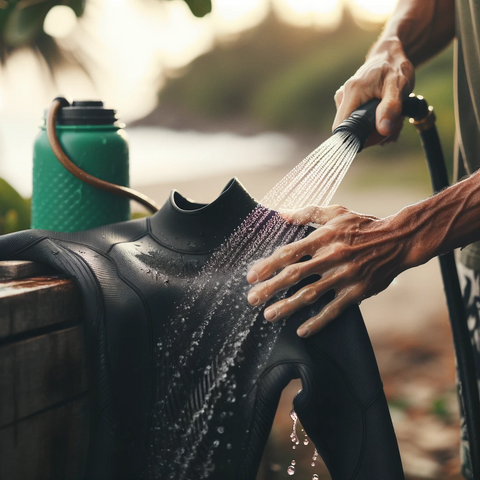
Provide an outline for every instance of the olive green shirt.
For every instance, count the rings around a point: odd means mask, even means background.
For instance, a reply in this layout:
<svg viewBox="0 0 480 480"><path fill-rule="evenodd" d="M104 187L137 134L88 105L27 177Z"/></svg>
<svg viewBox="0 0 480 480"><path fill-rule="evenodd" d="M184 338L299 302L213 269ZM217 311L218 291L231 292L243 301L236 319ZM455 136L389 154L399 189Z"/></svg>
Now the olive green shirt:
<svg viewBox="0 0 480 480"><path fill-rule="evenodd" d="M456 148L455 175L457 180L468 174L472 173L480 167L480 0L456 0L456 39L455 66L455 110L457 131L456 132ZM469 268L480 271L480 242L476 242L464 248L460 254L460 261ZM480 223L480 210L478 220Z"/></svg>

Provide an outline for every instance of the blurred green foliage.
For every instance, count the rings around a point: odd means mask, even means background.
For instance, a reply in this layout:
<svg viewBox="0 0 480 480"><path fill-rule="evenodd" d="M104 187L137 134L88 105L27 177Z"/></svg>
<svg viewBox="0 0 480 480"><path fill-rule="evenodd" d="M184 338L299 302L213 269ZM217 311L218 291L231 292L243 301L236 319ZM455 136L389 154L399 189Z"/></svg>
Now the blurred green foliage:
<svg viewBox="0 0 480 480"><path fill-rule="evenodd" d="M67 63L69 59L64 55L54 40L43 31L44 19L52 7L59 5L70 6L78 18L84 13L87 0L0 0L0 63L5 62L9 54L20 47L29 47L40 54L51 68ZM202 17L211 11L211 0L184 0L194 15L198 17Z"/></svg>
<svg viewBox="0 0 480 480"><path fill-rule="evenodd" d="M214 49L195 60L181 72L174 72L164 88L159 93L159 111L171 112L177 109L187 114L218 122L240 117L259 125L261 129L271 129L319 135L319 141L330 135L335 112L333 97L337 89L363 64L366 53L380 31L364 31L346 14L342 25L332 32L328 32L286 25L271 15L262 24L232 40L218 43ZM454 130L452 70L452 47L417 70L415 93L423 95L435 109L438 119L437 124L448 162L452 161ZM386 155L400 156L419 150L420 142L415 129L406 124L400 140L397 144L383 148L368 149L369 155L382 158Z"/></svg>
<svg viewBox="0 0 480 480"><path fill-rule="evenodd" d="M447 401L444 397L440 397L433 400L431 407L431 413L446 423L452 422L452 414L447 405Z"/></svg>
<svg viewBox="0 0 480 480"><path fill-rule="evenodd" d="M6 181L0 178L0 234L10 233L15 231L28 229L30 226L30 201L22 198Z"/></svg>

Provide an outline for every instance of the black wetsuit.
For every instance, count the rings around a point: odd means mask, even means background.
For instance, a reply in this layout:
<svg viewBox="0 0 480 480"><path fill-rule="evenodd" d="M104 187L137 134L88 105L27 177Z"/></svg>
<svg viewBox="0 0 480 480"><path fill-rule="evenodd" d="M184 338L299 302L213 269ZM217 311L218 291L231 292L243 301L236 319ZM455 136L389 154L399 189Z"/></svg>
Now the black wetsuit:
<svg viewBox="0 0 480 480"><path fill-rule="evenodd" d="M217 480L255 478L283 388L294 378L301 378L303 389L293 402L300 421L326 463L333 480L400 480L404 478L396 440L373 351L359 309L353 306L318 334L304 340L295 334L297 327L327 302L328 296L293 316L277 331L272 349L261 352L266 325L257 310L248 335L241 345L241 353L229 369L229 393L217 401L208 416L209 427L201 434L202 441L191 453L187 467L183 470L174 461L183 437L175 431L197 426L196 414L180 411L178 406L186 404L194 410L196 398L181 398L183 390L199 380L204 373L196 369L178 373L178 381L166 374L172 363L163 353L162 344L176 333L174 345L177 353L192 347L187 325L181 336L172 324L179 303L185 302L184 294L213 253L257 205L238 182L232 181L217 199L209 205L194 204L174 192L158 213L151 217L72 234L32 230L0 237L0 259L25 259L45 263L74 278L83 293L86 341L92 391L92 430L86 479L104 479L171 478L189 480L206 477ZM159 423L156 403L171 381L177 386L161 413L163 420ZM196 366L203 368L203 355L212 356L207 340L195 354ZM216 284L227 281L229 272L219 271ZM202 319L191 315L188 321L201 323ZM170 417L172 426L164 426Z"/></svg>

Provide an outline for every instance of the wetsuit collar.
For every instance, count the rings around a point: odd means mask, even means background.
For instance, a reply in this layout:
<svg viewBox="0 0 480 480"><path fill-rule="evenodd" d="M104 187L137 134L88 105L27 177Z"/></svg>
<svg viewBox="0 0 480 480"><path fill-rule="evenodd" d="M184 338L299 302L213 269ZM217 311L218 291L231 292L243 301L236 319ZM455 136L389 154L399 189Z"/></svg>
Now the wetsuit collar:
<svg viewBox="0 0 480 480"><path fill-rule="evenodd" d="M150 218L151 230L153 235L164 245L177 251L195 254L209 253L219 247L233 232L256 206L258 202L253 199L238 180L234 178L227 185L219 196L209 204L199 204L187 199L176 190L172 191L169 198L162 208Z"/></svg>

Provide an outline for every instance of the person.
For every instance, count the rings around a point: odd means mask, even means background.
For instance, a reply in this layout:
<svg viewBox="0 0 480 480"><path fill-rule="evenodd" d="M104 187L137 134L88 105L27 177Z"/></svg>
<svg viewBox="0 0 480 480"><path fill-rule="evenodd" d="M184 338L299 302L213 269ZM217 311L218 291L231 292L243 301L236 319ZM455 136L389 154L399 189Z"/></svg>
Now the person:
<svg viewBox="0 0 480 480"><path fill-rule="evenodd" d="M303 224L314 223L320 226L308 237L279 249L272 255L254 265L247 274L247 281L254 286L248 294L248 303L259 305L308 276L318 274L322 278L301 289L293 296L270 305L264 312L265 320L277 321L313 302L330 289L335 291L335 298L317 315L309 319L297 329L297 334L303 338L313 335L348 307L382 291L403 271L425 263L434 257L461 247L459 269L477 370L480 378L480 171L476 171L480 164L480 38L480 0L401 0L397 5L383 32L368 54L365 63L335 94L337 111L333 129L358 107L373 98L382 99L376 111L376 131L369 140L369 145L396 140L402 127L401 102L414 90L415 68L439 52L455 38L456 175L457 179L467 176L436 195L404 208L396 214L383 218L353 212L341 206L311 207L282 214L287 221ZM467 478L472 478L465 423L462 418L462 473ZM299 258L310 255L310 260L298 263Z"/></svg>

